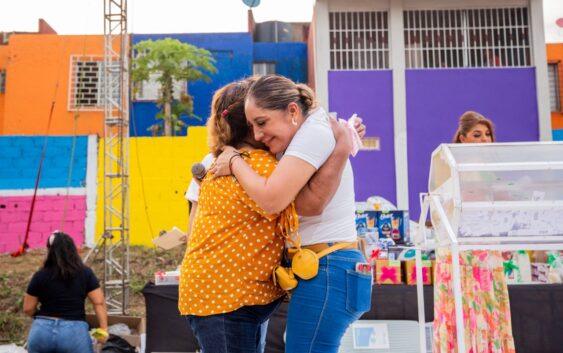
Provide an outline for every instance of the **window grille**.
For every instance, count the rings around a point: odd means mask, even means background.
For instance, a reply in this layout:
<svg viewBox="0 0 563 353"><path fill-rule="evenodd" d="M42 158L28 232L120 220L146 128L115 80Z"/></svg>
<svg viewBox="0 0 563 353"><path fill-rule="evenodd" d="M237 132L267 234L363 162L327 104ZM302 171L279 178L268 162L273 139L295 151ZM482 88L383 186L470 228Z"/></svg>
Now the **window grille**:
<svg viewBox="0 0 563 353"><path fill-rule="evenodd" d="M0 93L5 93L6 81L6 70L0 70Z"/></svg>
<svg viewBox="0 0 563 353"><path fill-rule="evenodd" d="M559 66L558 62L553 64L548 64L548 77L549 85L550 107L552 112L561 112L561 95L560 86L561 84L559 72Z"/></svg>
<svg viewBox="0 0 563 353"><path fill-rule="evenodd" d="M410 10L404 12L404 35L406 68L449 68L472 67L524 67L531 66L531 51L529 17L528 7L504 8L445 10Z"/></svg>
<svg viewBox="0 0 563 353"><path fill-rule="evenodd" d="M329 19L330 51L330 66L331 70L368 70L389 69L389 37L388 12L384 11L366 11L364 12L329 12Z"/></svg>
<svg viewBox="0 0 563 353"><path fill-rule="evenodd" d="M265 62L254 62L253 65L253 74L261 76L271 74L275 74L276 72L276 67L275 63Z"/></svg>
<svg viewBox="0 0 563 353"><path fill-rule="evenodd" d="M81 109L84 110L103 110L102 93L102 85L101 87L103 58L102 56L71 56L69 98L69 110Z"/></svg>

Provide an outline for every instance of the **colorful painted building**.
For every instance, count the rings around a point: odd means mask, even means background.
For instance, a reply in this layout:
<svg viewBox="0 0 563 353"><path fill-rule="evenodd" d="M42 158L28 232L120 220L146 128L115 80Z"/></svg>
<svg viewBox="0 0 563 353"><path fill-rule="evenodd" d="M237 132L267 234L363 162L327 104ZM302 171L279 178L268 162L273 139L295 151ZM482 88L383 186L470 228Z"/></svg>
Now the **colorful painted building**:
<svg viewBox="0 0 563 353"><path fill-rule="evenodd" d="M200 81L184 83L179 83L176 92L186 91L194 97L194 114L201 119L184 118L184 122L191 126L204 126L210 113L210 105L213 94L216 90L227 83L260 73L278 73L289 77L298 82L306 82L307 76L306 42L255 42L255 33L247 32L243 33L172 34L132 34L132 45L144 40L158 40L168 37L209 50L213 55L218 72L210 76L211 82ZM156 104L158 85L155 81L142 84L142 93L133 98L131 113L132 122L131 136L151 136L148 128L157 122L156 115L160 109Z"/></svg>
<svg viewBox="0 0 563 353"><path fill-rule="evenodd" d="M381 195L417 217L420 209L419 194L427 191L428 176L431 152L441 143L451 142L460 115L467 110L478 111L495 122L498 142L552 140L545 44L543 33L542 0L465 0L450 1L428 0L376 0L372 1L316 0L312 26L312 67L314 82L319 99L329 110L344 118L356 113L363 117L368 127L369 147L352 160L356 183L356 200L364 200L371 195Z"/></svg>
<svg viewBox="0 0 563 353"><path fill-rule="evenodd" d="M551 121L553 132L553 140L559 141L563 141L563 110L562 106L563 98L563 43L554 43L552 44L547 44L548 75L549 79L550 110L551 112Z"/></svg>
<svg viewBox="0 0 563 353"><path fill-rule="evenodd" d="M77 243L92 246L103 231L103 134L104 124L101 85L101 67L103 56L103 36L59 36L43 21L39 33L20 33L0 34L0 147L3 152L0 157L0 253L13 252L22 245L27 233L30 247L43 247L50 233L56 229L68 232ZM201 160L208 152L205 127L191 126L187 137L149 137L146 128L156 121L156 93L151 97L149 88L141 99L134 99L131 104L130 172L129 184L130 200L130 244L151 246L151 239L162 230L176 226L187 229L188 209L184 194L191 176L191 165ZM195 112L203 121L190 121L190 125L203 125L208 115L213 92L224 84L265 70L290 76L297 81L305 81L307 76L306 44L302 42L254 42L254 33L150 35L131 35L133 43L144 39L170 37L208 49L214 55L219 72L209 82L189 82L188 92L195 97ZM35 184L41 164L41 173L36 191ZM31 203L35 193L35 207L31 215ZM29 232L26 226L32 214ZM44 145L45 157L40 164Z"/></svg>

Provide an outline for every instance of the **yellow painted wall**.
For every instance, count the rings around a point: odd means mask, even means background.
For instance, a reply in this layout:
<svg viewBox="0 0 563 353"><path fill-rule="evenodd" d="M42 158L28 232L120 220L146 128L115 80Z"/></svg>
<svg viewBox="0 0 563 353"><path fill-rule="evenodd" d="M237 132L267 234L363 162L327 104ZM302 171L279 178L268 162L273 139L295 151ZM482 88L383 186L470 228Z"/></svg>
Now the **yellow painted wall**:
<svg viewBox="0 0 563 353"><path fill-rule="evenodd" d="M130 138L130 245L152 246L152 238L158 235L159 231L169 229L175 225L186 232L188 220L188 204L184 194L191 179L191 164L201 161L208 152L207 143L206 127L190 127L188 133L188 137L142 137ZM104 139L99 141L98 184L96 215L96 240L103 233L103 169Z"/></svg>

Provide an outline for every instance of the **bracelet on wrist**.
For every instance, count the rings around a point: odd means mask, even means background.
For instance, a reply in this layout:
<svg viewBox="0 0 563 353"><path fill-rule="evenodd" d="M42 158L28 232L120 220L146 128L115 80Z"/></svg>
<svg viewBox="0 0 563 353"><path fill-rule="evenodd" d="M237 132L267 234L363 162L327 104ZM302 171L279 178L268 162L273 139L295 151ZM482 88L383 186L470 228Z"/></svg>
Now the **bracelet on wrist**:
<svg viewBox="0 0 563 353"><path fill-rule="evenodd" d="M234 154L230 157L229 162L229 175L232 175L232 164L234 160L236 157L240 157L242 158L240 153L236 153L238 154Z"/></svg>

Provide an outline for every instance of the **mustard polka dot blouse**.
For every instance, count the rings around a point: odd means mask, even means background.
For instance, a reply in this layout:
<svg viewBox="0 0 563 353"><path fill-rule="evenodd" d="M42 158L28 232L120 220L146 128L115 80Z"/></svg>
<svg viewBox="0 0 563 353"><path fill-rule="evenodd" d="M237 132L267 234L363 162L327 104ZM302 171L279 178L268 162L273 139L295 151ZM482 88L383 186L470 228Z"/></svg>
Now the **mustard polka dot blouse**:
<svg viewBox="0 0 563 353"><path fill-rule="evenodd" d="M246 194L234 176L221 177L213 180L208 175L201 184L198 207L185 255L181 267L179 286L179 310L182 315L190 315L205 316L233 311L243 306L268 304L281 296L284 292L272 283L271 276L274 266L280 263L284 244L283 237L276 235L277 221L277 214L267 214ZM277 163L275 157L267 151L259 150L250 150L244 159L260 175L267 177L272 173Z"/></svg>

